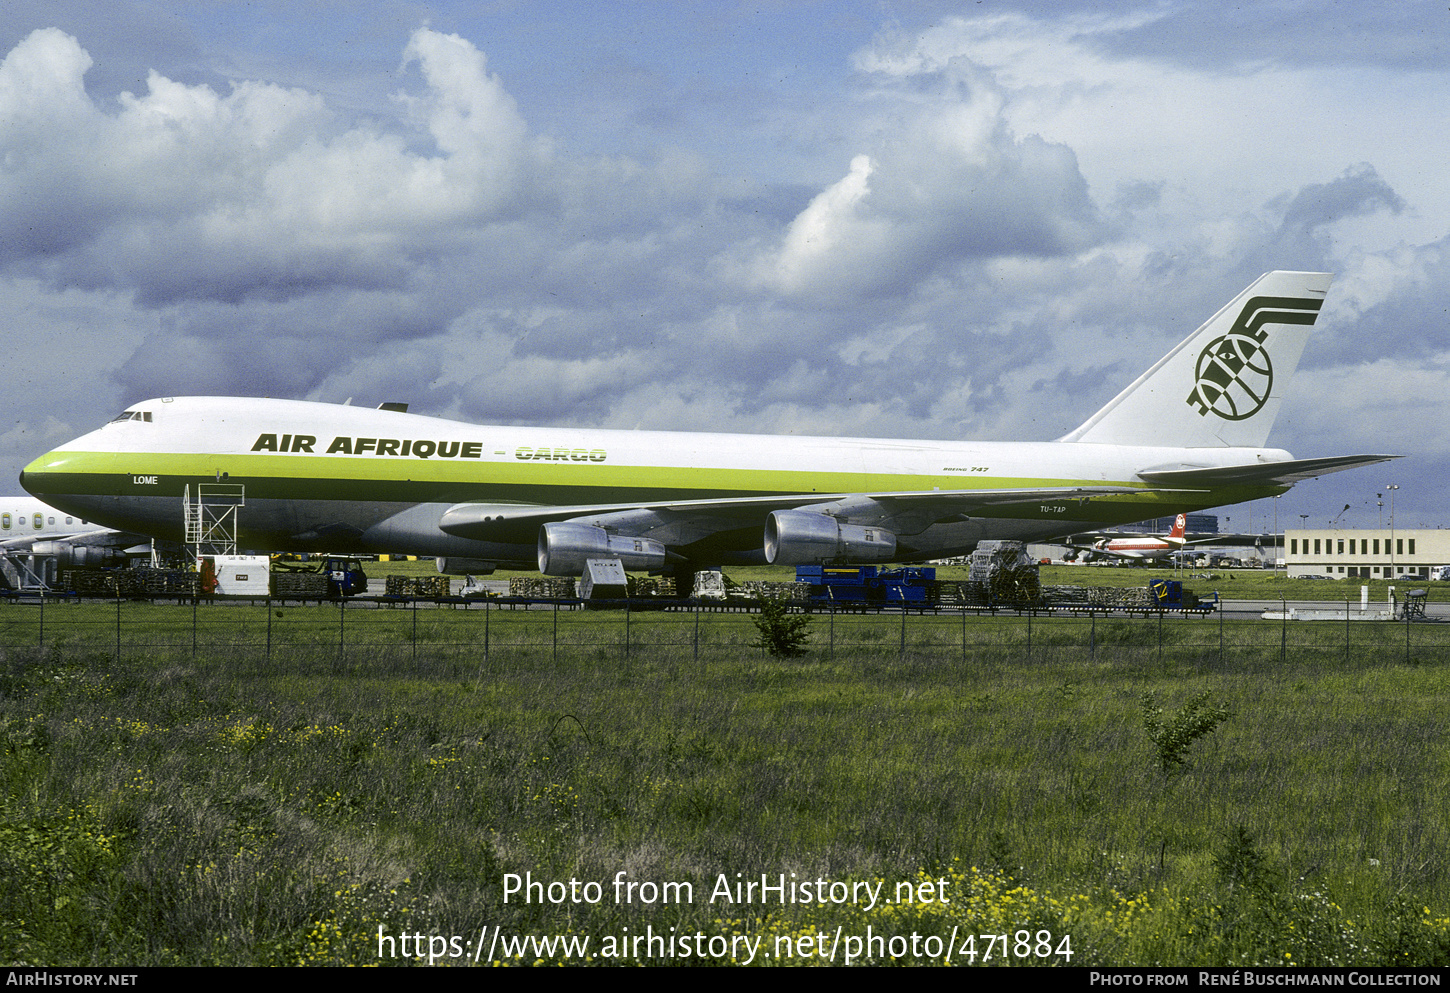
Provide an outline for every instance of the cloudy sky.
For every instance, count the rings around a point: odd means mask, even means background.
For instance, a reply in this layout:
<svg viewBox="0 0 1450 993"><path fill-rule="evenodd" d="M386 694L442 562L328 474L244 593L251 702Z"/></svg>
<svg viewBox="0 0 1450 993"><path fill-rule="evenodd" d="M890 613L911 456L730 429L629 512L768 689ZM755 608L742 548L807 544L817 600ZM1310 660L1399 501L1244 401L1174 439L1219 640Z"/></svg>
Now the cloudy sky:
<svg viewBox="0 0 1450 993"><path fill-rule="evenodd" d="M8 349L0 458L11 479L33 457L148 397L207 393L412 404L412 410L476 421L943 438L1052 440L1072 429L1259 274L1273 268L1333 271L1337 278L1271 441L1301 457L1393 451L1405 461L1302 484L1280 502L1280 525L1312 522L1376 526L1376 494L1395 481L1400 526L1450 524L1450 182L1448 11L1444 4L1269 1L1235 8L1194 0L1097 1L559 2L190 3L11 0L0 7L0 305ZM1270 526L1271 501L1223 510L1234 529Z"/></svg>

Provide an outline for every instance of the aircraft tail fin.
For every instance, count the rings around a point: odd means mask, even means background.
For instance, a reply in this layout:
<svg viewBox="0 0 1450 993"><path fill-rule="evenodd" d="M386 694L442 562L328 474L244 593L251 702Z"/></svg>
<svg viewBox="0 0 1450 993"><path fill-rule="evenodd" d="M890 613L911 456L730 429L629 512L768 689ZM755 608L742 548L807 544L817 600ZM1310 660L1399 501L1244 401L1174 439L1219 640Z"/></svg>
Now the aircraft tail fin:
<svg viewBox="0 0 1450 993"><path fill-rule="evenodd" d="M1170 535L1170 539L1184 539L1186 531L1186 515L1181 513L1176 516Z"/></svg>
<svg viewBox="0 0 1450 993"><path fill-rule="evenodd" d="M1264 447L1280 406L1283 392L1295 370L1332 279L1332 273L1274 271L1257 280L1094 415L1059 441L1130 445L1170 445L1192 447Z"/></svg>

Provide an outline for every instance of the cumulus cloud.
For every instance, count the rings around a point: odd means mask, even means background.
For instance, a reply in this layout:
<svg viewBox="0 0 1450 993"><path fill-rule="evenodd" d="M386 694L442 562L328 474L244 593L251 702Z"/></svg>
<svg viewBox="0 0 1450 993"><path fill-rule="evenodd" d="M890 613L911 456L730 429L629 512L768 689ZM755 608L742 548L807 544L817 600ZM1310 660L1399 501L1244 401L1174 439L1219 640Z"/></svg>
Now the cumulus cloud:
<svg viewBox="0 0 1450 993"><path fill-rule="evenodd" d="M1317 451L1337 450L1394 453L1410 457L1382 471L1402 477L1407 473L1426 475L1430 459L1442 464L1450 460L1450 453L1434 442L1427 444L1426 423L1444 408L1450 385L1450 353L1442 352L1414 361L1392 358L1301 371L1282 415L1305 445Z"/></svg>
<svg viewBox="0 0 1450 993"><path fill-rule="evenodd" d="M870 150L853 158L848 174L819 193L791 223L779 244L754 261L756 282L780 293L820 298L905 293L926 278L960 265L1013 256L1070 256L1091 247L1108 233L1070 149L1033 135L1017 138L1005 120L1001 97L985 75L969 64L954 62L903 83L901 71L883 74L874 100L881 106L870 126Z"/></svg>
<svg viewBox="0 0 1450 993"><path fill-rule="evenodd" d="M548 159L544 144L530 137L513 101L471 43L422 28L412 36L405 57L422 75L422 93L404 99L432 146L414 149L405 136L339 120L318 94L245 80L223 95L205 85L185 85L152 71L144 94L122 93L116 111L105 111L87 96L83 78L92 61L75 39L52 28L33 32L0 64L0 194L0 262L13 272L33 272L56 286L129 288L143 304L160 305L179 299L283 299L329 286L401 286L419 254L445 251L468 228L509 219L530 208L530 180Z"/></svg>
<svg viewBox="0 0 1450 993"><path fill-rule="evenodd" d="M877 253L881 247L867 244L878 240L885 234L879 221L874 222L863 216L862 201L870 192L868 181L874 167L869 156L859 155L853 161L848 175L822 192L790 223L778 254L767 264L766 278L789 292L798 292L809 284L829 280L843 253L856 252ZM843 283L848 276L838 273L834 283Z"/></svg>
<svg viewBox="0 0 1450 993"><path fill-rule="evenodd" d="M1285 209L1282 230L1311 231L1338 220L1382 210L1398 213L1404 209L1405 202L1376 172L1368 163L1349 168L1342 176L1327 183L1313 183L1300 189Z"/></svg>

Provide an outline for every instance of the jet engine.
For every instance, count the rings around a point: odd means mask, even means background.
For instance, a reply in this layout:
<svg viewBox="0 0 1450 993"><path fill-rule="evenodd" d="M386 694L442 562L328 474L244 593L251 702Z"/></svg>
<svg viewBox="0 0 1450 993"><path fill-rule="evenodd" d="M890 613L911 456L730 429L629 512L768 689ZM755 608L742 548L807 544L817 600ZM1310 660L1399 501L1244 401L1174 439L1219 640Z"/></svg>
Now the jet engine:
<svg viewBox="0 0 1450 993"><path fill-rule="evenodd" d="M57 568L88 568L115 565L125 561L125 554L114 548L102 546L72 544L66 541L47 541L34 543L29 552L38 558L55 558Z"/></svg>
<svg viewBox="0 0 1450 993"><path fill-rule="evenodd" d="M572 522L551 522L541 526L537 546L539 571L545 575L566 576L579 576L584 574L587 560L593 558L618 558L627 570L658 570L664 566L667 554L664 544L653 539L612 534L597 526Z"/></svg>
<svg viewBox="0 0 1450 993"><path fill-rule="evenodd" d="M493 573L497 566L496 561L473 558L465 558L454 556L437 556L434 561L438 573L445 575L488 575Z"/></svg>
<svg viewBox="0 0 1450 993"><path fill-rule="evenodd" d="M896 535L877 527L843 524L828 515L808 511L784 510L771 513L767 520L764 533L764 550L767 561L772 564L793 565L824 564L847 561L888 561L896 554Z"/></svg>

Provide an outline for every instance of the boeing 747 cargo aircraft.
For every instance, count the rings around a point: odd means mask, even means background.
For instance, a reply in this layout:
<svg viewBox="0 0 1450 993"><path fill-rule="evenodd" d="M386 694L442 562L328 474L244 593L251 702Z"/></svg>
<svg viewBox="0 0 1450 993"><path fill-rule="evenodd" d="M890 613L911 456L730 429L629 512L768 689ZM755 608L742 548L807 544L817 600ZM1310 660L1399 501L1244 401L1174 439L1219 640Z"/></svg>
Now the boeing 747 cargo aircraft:
<svg viewBox="0 0 1450 993"><path fill-rule="evenodd" d="M406 413L395 403L376 409L288 400L199 397L158 398L134 404L108 424L34 460L20 477L26 490L66 511L115 528L181 540L184 492L222 480L244 493L238 523L242 544L259 549L393 552L437 556L452 570L535 567L549 575L579 575L590 558L618 558L629 569L687 574L704 565L916 561L969 553L981 539L1039 540L1279 494L1299 480L1393 458L1382 454L1295 460L1288 451L1263 447L1331 282L1329 274L1280 271L1264 275L1074 431L1054 442L991 442L764 436L475 425Z"/></svg>

